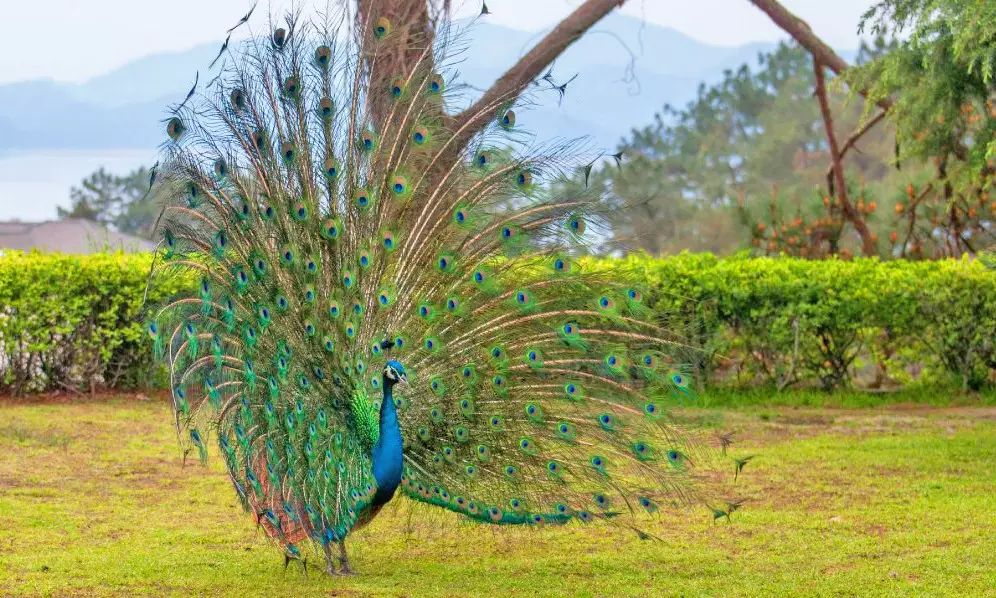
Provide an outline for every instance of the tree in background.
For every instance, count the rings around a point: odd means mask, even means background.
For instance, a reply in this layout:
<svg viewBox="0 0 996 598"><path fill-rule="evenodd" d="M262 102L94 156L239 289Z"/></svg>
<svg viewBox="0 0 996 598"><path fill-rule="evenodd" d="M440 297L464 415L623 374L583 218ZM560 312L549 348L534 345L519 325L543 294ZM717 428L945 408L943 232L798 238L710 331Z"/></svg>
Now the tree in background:
<svg viewBox="0 0 996 598"><path fill-rule="evenodd" d="M786 254L815 258L837 255L847 257L859 253L869 256L881 255L880 238L889 234L892 224L878 212L878 195L890 193L907 178L892 169L895 143L893 129L877 126L885 117L881 112L872 117L860 112L843 92L838 80L827 80L827 61L837 58L806 47L807 58L800 62L800 68L808 68L810 72L806 85L812 90L809 100L817 116L815 124L819 131L818 150L811 155L814 170L809 172L810 192L797 194L780 205L772 199L766 213L740 209L750 229L753 247L767 254ZM857 55L857 64L863 64L891 52L892 45L879 36L870 44L862 42ZM853 133L842 140L839 134L842 122ZM850 167L845 169L845 157Z"/></svg>
<svg viewBox="0 0 996 598"><path fill-rule="evenodd" d="M762 253L785 253L807 257L866 255L929 258L975 253L993 244L996 233L996 204L989 191L996 168L996 105L993 73L996 62L996 3L967 0L883 0L866 14L861 25L877 36L873 44L863 46L853 67L817 37L810 27L774 0L750 0L796 40L761 58L756 72L746 67L730 73L718 85L700 88L698 97L682 111L667 106L652 125L636 132L619 146L629 162L620 169L600 168L592 183L607 194L614 249L630 243L657 254L685 248L730 252L750 244ZM865 110L849 99L856 95L865 96Z"/></svg>
<svg viewBox="0 0 996 598"><path fill-rule="evenodd" d="M777 0L750 0L811 53L817 78L815 86L831 151L831 164L822 198L827 214L822 221L832 229L850 225L861 238L862 251L868 255L884 254L899 257L942 257L973 253L993 242L996 207L987 192L993 178L993 140L996 111L990 99L994 91L992 74L996 44L996 4L969 0L882 0L864 15L861 26L881 37L892 35L891 44L865 64L852 68L816 35L809 25L785 9ZM886 230L890 245L882 244L867 222L873 199L869 199L860 179L856 181L852 168L845 173L845 154L884 121L897 129L894 163L905 179L888 189L878 188L875 198L894 207L890 216L882 216L879 228ZM823 78L825 69L831 71L849 86L852 94L866 97L865 119L840 143ZM755 237L780 251L792 249L769 235L781 229L774 225L767 230L755 230ZM855 185L864 198L851 202ZM828 253L846 253L839 246ZM803 249L819 255L812 245Z"/></svg>
<svg viewBox="0 0 996 598"><path fill-rule="evenodd" d="M893 33L899 38L894 50L859 68L851 69L844 76L852 86L866 89L869 104L890 97L894 100L887 116L896 125L899 163L929 164L931 171L928 176L912 179L894 204L898 227L893 239L896 254L915 257L936 257L978 252L996 241L996 202L990 195L996 160L996 80L996 3L971 0L883 0L864 14L861 27L877 34Z"/></svg>
<svg viewBox="0 0 996 598"><path fill-rule="evenodd" d="M58 208L59 219L72 218L81 218L93 221L121 232L152 239L154 225L159 212L159 202L156 194L149 192L149 170L142 166L124 176L111 174L101 167L82 181L79 187L74 187L70 190L71 204L69 209Z"/></svg>
<svg viewBox="0 0 996 598"><path fill-rule="evenodd" d="M440 115L446 128L457 132L452 147L454 152L462 151L470 140L495 117L493 107L513 103L561 54L607 14L623 4L626 0L585 0L510 67L471 105L459 113ZM384 17L395 23L405 23L403 30L393 32L409 39L408 50L386 55L371 49L366 53L367 66L373 79L382 79L384 87L389 85L395 73L404 71L404 67L418 59L421 49L435 40L437 25L449 17L452 5L450 0L358 0L355 18L360 30L377 17ZM372 105L370 111L375 122L390 111L390 98L385 97L379 105ZM486 3L482 3L481 16L487 15ZM364 44L376 41L368 36Z"/></svg>
<svg viewBox="0 0 996 598"><path fill-rule="evenodd" d="M813 98L815 76L810 53L795 44L782 44L770 53L760 54L756 68L746 65L726 73L718 84L700 87L696 98L681 110L666 105L653 124L635 132L619 146L625 159L619 169L608 163L592 176L592 186L605 194L612 233L609 250L635 246L653 253L672 253L685 249L730 253L754 244L766 251L786 251L807 256L811 247L824 247L820 250L837 252L842 228L836 220L826 218L826 206L811 199L821 197L830 155L819 105ZM855 163L863 181L874 183L890 176L891 139L885 129L865 138ZM830 100L843 122L856 124L861 118L860 106L848 105L845 93L830 93ZM871 45L862 49L862 58L880 51Z"/></svg>

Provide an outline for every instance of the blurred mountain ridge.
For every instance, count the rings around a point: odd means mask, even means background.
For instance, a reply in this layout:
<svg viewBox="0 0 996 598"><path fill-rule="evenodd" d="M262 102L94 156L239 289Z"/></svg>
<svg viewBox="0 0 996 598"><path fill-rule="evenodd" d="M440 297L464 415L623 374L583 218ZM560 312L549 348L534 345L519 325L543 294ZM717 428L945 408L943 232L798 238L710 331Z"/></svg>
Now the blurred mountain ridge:
<svg viewBox="0 0 996 598"><path fill-rule="evenodd" d="M545 82L531 88L535 93L529 107L520 110L522 126L540 139L587 136L595 147L611 148L634 127L647 125L664 104L682 105L693 98L699 84L719 81L725 69L735 69L744 63L755 64L759 53L773 48L773 42L726 47L703 43L672 29L613 13L570 47L553 66L553 80L560 84L578 73L561 102ZM157 146L165 137L161 123L169 103L181 101L199 69L202 86L217 73L206 68L219 49L221 40L179 52L148 55L82 83L63 83L50 80L34 80L0 85L0 150L141 148ZM457 25L463 32L454 43L460 50L448 60L467 90L463 103L478 95L542 37L543 32L526 32L481 22L469 28Z"/></svg>

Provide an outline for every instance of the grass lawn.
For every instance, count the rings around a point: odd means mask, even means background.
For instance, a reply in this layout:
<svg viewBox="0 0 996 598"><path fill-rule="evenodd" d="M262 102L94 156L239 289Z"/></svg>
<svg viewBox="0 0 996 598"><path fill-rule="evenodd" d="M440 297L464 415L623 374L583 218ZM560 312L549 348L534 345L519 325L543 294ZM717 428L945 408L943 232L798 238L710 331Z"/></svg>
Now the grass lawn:
<svg viewBox="0 0 996 598"><path fill-rule="evenodd" d="M740 481L753 500L730 523L714 523L708 510L664 511L653 530L663 541L640 541L635 535L603 526L530 529L484 527L398 499L372 524L350 539L355 578L328 578L312 566L307 574L294 562L285 572L281 553L267 544L238 506L219 459L183 467L165 401L106 397L98 399L0 400L0 595L309 595L366 596L565 595L569 596L738 595L996 595L996 407L978 404L947 407L897 405L865 409L765 407L690 410L685 413L706 425L737 430L736 454L757 454Z"/></svg>

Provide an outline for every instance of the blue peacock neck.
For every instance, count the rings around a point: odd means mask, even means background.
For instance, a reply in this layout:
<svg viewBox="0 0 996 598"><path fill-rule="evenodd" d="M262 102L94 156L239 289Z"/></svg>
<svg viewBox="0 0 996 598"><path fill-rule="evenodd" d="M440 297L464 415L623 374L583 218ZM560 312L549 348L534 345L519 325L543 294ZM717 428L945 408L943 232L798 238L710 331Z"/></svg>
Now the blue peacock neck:
<svg viewBox="0 0 996 598"><path fill-rule="evenodd" d="M379 423L379 437L372 450L372 471L377 484L377 490L373 500L373 505L377 506L387 503L393 496L401 480L403 462L402 447L402 439L393 396L393 389L395 382L384 375L383 382L383 400L381 405Z"/></svg>

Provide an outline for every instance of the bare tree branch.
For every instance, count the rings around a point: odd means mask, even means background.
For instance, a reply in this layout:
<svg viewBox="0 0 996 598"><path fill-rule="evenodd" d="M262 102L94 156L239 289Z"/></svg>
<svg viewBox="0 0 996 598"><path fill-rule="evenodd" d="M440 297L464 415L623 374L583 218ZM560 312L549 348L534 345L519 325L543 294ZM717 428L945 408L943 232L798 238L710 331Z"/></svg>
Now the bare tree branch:
<svg viewBox="0 0 996 598"><path fill-rule="evenodd" d="M828 45L815 35L808 23L786 9L776 0L749 0L757 7L768 15L772 21L789 34L798 43L805 48L822 64L838 75L850 68L849 64ZM892 108L893 102L888 98L883 98L875 102L886 112ZM857 92L868 98L868 89L858 89Z"/></svg>
<svg viewBox="0 0 996 598"><path fill-rule="evenodd" d="M847 151L855 145L859 139L877 124L884 119L886 115L886 111L880 111L873 117L865 122L848 137L840 147L840 157L842 161L846 155ZM825 176L828 180L832 176L834 165L832 161L827 170Z"/></svg>
<svg viewBox="0 0 996 598"><path fill-rule="evenodd" d="M514 65L505 72L484 94L476 103L454 117L453 130L462 129L462 135L468 138L482 129L490 119L497 116L488 108L513 99L569 46L577 40L590 28L613 9L623 4L626 0L587 0L559 24Z"/></svg>
<svg viewBox="0 0 996 598"><path fill-rule="evenodd" d="M850 68L849 64L815 34L806 22L786 9L776 0L750 0L750 2L764 12L780 27L792 36L794 40L809 51L812 55L833 72L838 75ZM963 143L957 143L952 149L953 154L960 160L964 161L968 159L968 149ZM893 107L895 103L888 97L875 100L876 104L888 113ZM868 99L870 92L866 89L855 89L858 93ZM983 174L991 174L993 170L987 167L983 167Z"/></svg>
<svg viewBox="0 0 996 598"><path fill-rule="evenodd" d="M901 257L906 258L908 249L915 230L917 215L917 209L919 205L933 189L933 184L931 183L926 185L919 195L911 199L907 212L908 216L908 226L901 250Z"/></svg>
<svg viewBox="0 0 996 598"><path fill-rule="evenodd" d="M867 256L877 255L877 247L863 218L851 204L847 196L846 182L841 158L841 154L833 127L833 122L825 85L824 67L815 55L813 60L816 85L816 93L825 127L832 160L833 179L829 182L830 194L840 200L844 216L851 222L862 241L862 251Z"/></svg>

